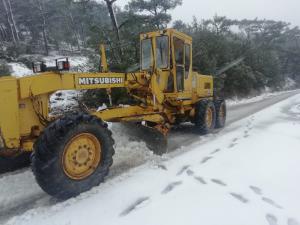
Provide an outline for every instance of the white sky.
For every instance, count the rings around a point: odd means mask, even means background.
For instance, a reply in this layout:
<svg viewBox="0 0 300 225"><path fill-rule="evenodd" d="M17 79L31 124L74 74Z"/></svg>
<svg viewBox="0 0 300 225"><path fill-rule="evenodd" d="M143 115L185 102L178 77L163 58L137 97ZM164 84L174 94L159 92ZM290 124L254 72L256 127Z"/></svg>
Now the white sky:
<svg viewBox="0 0 300 225"><path fill-rule="evenodd" d="M225 16L232 19L255 19L253 18L265 19L282 20L290 23L295 26L300 26L300 0L183 0L183 4L172 11L173 20L181 19L185 22L191 22L194 15L198 19L207 19L211 18L216 14L220 16ZM117 0L116 4L122 7L122 6L126 5L129 0Z"/></svg>

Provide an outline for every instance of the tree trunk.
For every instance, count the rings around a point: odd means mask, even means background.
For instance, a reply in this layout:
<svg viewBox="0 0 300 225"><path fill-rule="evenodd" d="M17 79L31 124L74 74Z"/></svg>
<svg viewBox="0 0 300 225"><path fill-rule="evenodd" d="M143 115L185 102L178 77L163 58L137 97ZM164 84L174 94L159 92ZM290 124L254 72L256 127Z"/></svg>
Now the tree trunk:
<svg viewBox="0 0 300 225"><path fill-rule="evenodd" d="M14 16L11 5L11 0L7 0L8 4L9 13L11 20L13 28L14 31L16 36L16 40L19 42L20 41L19 34L16 24L14 17Z"/></svg>
<svg viewBox="0 0 300 225"><path fill-rule="evenodd" d="M123 50L122 52L120 41L121 41L119 28L115 14L113 8L113 3L117 0L105 0L109 13L112 23L114 31L116 35L117 41L117 45L119 52L119 53L122 58L123 54Z"/></svg>
<svg viewBox="0 0 300 225"><path fill-rule="evenodd" d="M4 26L0 24L0 26L1 38L3 42L8 41L8 39L6 31L4 27L2 27Z"/></svg>
<svg viewBox="0 0 300 225"><path fill-rule="evenodd" d="M73 26L71 26L73 29L74 34L76 39L78 50L81 51L80 42L80 36L77 30L76 25L74 21L73 14L72 16L71 10L69 7L68 13L71 20L71 25Z"/></svg>
<svg viewBox="0 0 300 225"><path fill-rule="evenodd" d="M2 1L4 8L6 16L8 27L9 25L11 36L11 40L16 44L17 42L14 31L13 26L13 24L10 17L8 7L6 0L2 0Z"/></svg>
<svg viewBox="0 0 300 225"><path fill-rule="evenodd" d="M112 57L112 60L116 63L118 62L118 58L117 58L115 53L114 50L112 43L112 42L107 34L103 31L102 30L103 35L106 39L106 41L108 44L111 50L110 52Z"/></svg>
<svg viewBox="0 0 300 225"><path fill-rule="evenodd" d="M40 15L42 19L42 33L44 45L45 51L45 53L48 57L49 53L49 49L47 35L46 26L47 28L46 17L44 7L41 1L44 1L42 0L36 0L37 2L38 8L40 12Z"/></svg>
<svg viewBox="0 0 300 225"><path fill-rule="evenodd" d="M87 46L86 41L86 36L84 26L82 22L80 24L81 33L80 36L83 43L83 46L87 47L85 46Z"/></svg>
<svg viewBox="0 0 300 225"><path fill-rule="evenodd" d="M154 18L157 18L158 14L157 10L157 6L155 6L154 11ZM161 26L160 28L160 25L158 21L155 21L155 25L158 30L160 30Z"/></svg>

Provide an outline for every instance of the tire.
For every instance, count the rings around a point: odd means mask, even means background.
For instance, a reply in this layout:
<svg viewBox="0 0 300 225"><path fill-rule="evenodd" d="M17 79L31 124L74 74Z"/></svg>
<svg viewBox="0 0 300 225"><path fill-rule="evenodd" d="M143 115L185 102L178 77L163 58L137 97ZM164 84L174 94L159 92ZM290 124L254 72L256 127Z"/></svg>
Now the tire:
<svg viewBox="0 0 300 225"><path fill-rule="evenodd" d="M0 156L0 174L6 173L7 172L11 172L20 169L30 166L30 153L25 152L13 157Z"/></svg>
<svg viewBox="0 0 300 225"><path fill-rule="evenodd" d="M209 100L205 100L198 102L195 106L195 114L194 121L197 132L204 135L212 132L215 127L216 121L216 110L213 102ZM206 119L208 115L210 109L211 111L211 123L208 123L208 121Z"/></svg>
<svg viewBox="0 0 300 225"><path fill-rule="evenodd" d="M107 129L107 125L103 121L92 115L80 113L76 113L61 118L54 122L46 128L43 133L38 139L34 145L34 151L32 155L32 169L36 179L41 188L48 194L60 199L67 199L78 195L83 192L87 191L103 182L105 177L108 175L109 169L113 162L114 148L113 149L114 141L111 136L113 134ZM89 166L88 170L89 174L83 177L72 177L69 172L70 168L66 162L73 165L77 168L81 166L86 167L89 161L96 162L95 165ZM100 151L94 150L94 157L90 157L89 142L81 147L82 142L75 142L80 144L78 148L71 148L72 144L81 136L89 138L97 143ZM81 164L74 159L78 156L68 159L69 149L76 149L74 154L81 149L86 152L87 161Z"/></svg>
<svg viewBox="0 0 300 225"><path fill-rule="evenodd" d="M216 114L216 124L215 128L221 128L225 127L226 121L227 111L226 107L226 103L224 99L220 100L216 100L215 102Z"/></svg>

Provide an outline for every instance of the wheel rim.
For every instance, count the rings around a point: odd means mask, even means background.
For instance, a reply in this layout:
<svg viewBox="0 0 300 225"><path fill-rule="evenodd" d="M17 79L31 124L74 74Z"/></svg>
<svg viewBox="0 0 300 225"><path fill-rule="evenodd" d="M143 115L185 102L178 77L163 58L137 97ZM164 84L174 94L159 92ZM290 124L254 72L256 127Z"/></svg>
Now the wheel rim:
<svg viewBox="0 0 300 225"><path fill-rule="evenodd" d="M91 175L95 171L99 164L101 160L101 145L98 139L94 135L87 133L81 133L72 138L67 144L64 149L62 160L63 169L66 175L72 179L81 180Z"/></svg>
<svg viewBox="0 0 300 225"><path fill-rule="evenodd" d="M210 107L207 109L206 116L206 124L208 128L211 128L213 120L213 112L211 108Z"/></svg>

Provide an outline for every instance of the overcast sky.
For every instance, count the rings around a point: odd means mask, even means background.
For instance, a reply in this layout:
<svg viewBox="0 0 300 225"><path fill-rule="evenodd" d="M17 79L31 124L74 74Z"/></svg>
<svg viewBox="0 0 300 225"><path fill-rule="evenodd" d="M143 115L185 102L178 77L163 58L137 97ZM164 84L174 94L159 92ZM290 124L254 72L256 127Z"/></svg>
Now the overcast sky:
<svg viewBox="0 0 300 225"><path fill-rule="evenodd" d="M257 17L260 19L267 19L280 20L288 22L295 26L300 26L300 0L183 0L183 4L172 11L172 16L174 20L180 19L186 22L191 22L194 15L198 19L205 19L212 18L216 14L220 16L225 16L232 19L253 19ZM122 7L130 0L119 0L115 3Z"/></svg>

